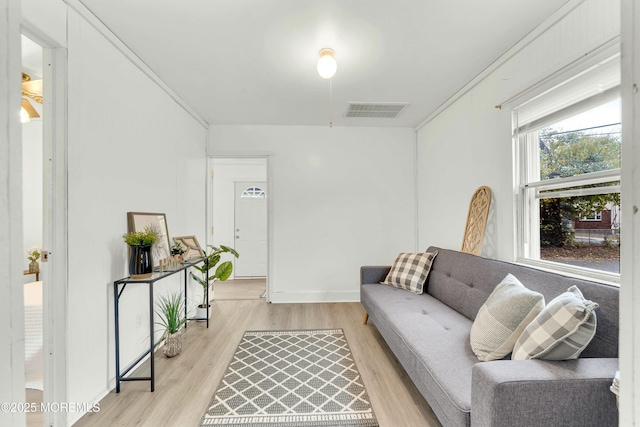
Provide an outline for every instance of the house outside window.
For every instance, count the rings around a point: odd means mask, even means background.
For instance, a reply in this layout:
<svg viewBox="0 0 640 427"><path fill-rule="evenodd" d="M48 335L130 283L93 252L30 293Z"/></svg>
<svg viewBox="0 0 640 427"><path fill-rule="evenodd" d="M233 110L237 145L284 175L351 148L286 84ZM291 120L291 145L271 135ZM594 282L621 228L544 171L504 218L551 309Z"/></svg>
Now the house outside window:
<svg viewBox="0 0 640 427"><path fill-rule="evenodd" d="M619 281L620 222L620 180L621 112L619 55L614 55L526 101L514 108L514 135L516 167L517 215L517 240L518 261L615 282Z"/></svg>
<svg viewBox="0 0 640 427"><path fill-rule="evenodd" d="M594 214L595 215L589 216L585 216L581 217L579 221L587 221L602 222L602 211L599 212Z"/></svg>

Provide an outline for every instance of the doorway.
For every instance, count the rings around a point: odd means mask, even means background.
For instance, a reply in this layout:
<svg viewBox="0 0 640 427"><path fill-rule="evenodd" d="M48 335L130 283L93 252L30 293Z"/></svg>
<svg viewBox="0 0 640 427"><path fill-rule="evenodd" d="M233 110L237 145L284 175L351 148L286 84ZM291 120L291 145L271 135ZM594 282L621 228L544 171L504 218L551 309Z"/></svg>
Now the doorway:
<svg viewBox="0 0 640 427"><path fill-rule="evenodd" d="M25 109L34 111L22 113L23 147L22 153L23 173L21 177L23 192L23 243L25 272L23 285L25 306L23 310L25 325L25 384L27 401L48 403L68 401L66 384L67 372L66 358L67 272L67 128L67 56L65 47L56 47L57 43L27 24L22 24L23 36L21 41L22 69L32 81L40 80L40 84L24 86L29 93L23 93L22 97L29 103ZM36 412L26 416L28 425L67 425L68 413L64 411ZM28 267L26 249L38 249L40 253L39 264L34 274Z"/></svg>
<svg viewBox="0 0 640 427"><path fill-rule="evenodd" d="M233 274L227 281L214 283L213 300L267 299L268 275L268 224L269 194L267 176L267 158L210 158L209 165L212 179L210 189L209 212L210 231L209 244L232 246L241 256L232 260L234 264Z"/></svg>
<svg viewBox="0 0 640 427"><path fill-rule="evenodd" d="M267 203L266 182L255 181L251 182L237 182L235 184L234 210L235 250L244 255L235 261L235 278L255 278L266 277L267 273Z"/></svg>

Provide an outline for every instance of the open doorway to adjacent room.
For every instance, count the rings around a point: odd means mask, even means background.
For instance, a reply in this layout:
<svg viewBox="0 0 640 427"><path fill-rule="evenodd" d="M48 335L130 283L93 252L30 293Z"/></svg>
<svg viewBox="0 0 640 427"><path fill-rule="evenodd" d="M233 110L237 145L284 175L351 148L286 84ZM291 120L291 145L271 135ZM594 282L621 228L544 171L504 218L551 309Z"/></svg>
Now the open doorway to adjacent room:
<svg viewBox="0 0 640 427"><path fill-rule="evenodd" d="M237 259L233 259L234 267L233 275L226 282L216 282L213 286L213 300L228 300L267 299L268 255L268 216L269 194L267 178L267 158L210 158L209 165L211 180L209 206L209 243L217 246L224 245L233 247L240 255Z"/></svg>
<svg viewBox="0 0 640 427"><path fill-rule="evenodd" d="M22 108L21 112L22 132L23 214L23 236L24 270L23 288L24 293L25 367L25 384L27 401L38 405L43 402L44 380L44 341L43 337L44 325L43 283L40 273L40 269L43 235L43 115L42 100L43 90L43 48L23 35L22 40ZM27 426L44 426L43 414L39 412L27 412Z"/></svg>

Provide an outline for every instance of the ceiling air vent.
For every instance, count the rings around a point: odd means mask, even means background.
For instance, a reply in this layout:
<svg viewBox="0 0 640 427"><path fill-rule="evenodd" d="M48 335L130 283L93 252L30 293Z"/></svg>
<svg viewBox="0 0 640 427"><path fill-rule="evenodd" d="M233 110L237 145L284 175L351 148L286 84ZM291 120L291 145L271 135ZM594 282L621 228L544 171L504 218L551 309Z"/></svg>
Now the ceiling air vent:
<svg viewBox="0 0 640 427"><path fill-rule="evenodd" d="M410 104L406 103L371 103L349 102L347 105L346 117L386 118L397 118L403 110Z"/></svg>

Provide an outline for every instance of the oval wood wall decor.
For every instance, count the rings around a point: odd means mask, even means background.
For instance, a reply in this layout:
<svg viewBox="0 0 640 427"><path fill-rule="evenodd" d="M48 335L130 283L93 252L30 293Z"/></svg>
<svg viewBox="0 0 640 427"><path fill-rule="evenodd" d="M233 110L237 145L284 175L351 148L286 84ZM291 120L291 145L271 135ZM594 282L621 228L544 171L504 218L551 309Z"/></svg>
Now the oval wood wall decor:
<svg viewBox="0 0 640 427"><path fill-rule="evenodd" d="M475 192L472 197L470 202L468 216L464 234L463 242L461 251L476 255L481 255L483 240L489 213L491 201L491 191L489 187L485 186L481 186Z"/></svg>

